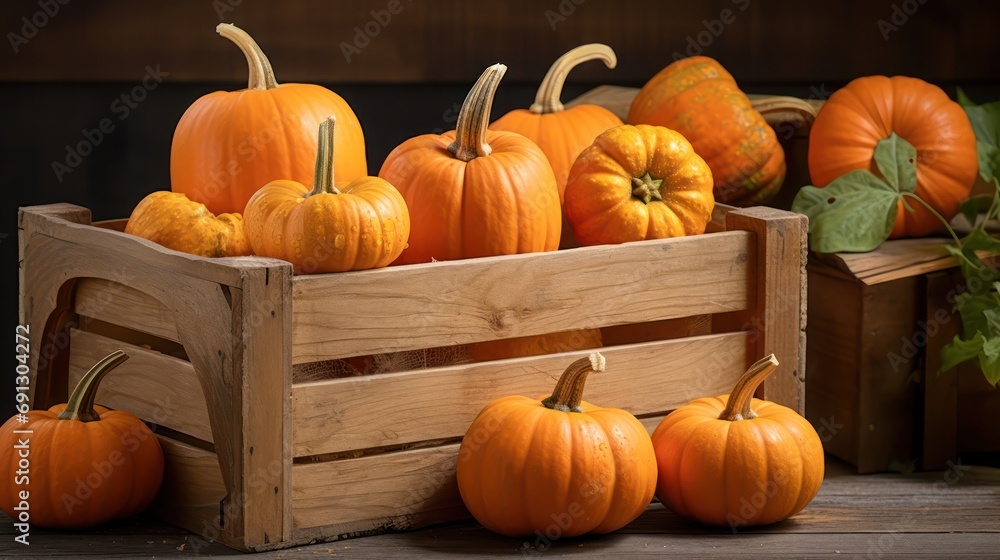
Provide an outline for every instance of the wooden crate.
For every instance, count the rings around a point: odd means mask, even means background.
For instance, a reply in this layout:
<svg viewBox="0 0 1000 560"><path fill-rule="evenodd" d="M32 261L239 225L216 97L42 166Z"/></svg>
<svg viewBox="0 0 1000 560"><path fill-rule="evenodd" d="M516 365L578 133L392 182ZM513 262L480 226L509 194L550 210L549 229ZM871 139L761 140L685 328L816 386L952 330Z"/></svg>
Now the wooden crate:
<svg viewBox="0 0 1000 560"><path fill-rule="evenodd" d="M30 326L33 407L64 401L68 390L94 360L117 348L132 357L103 383L97 402L136 414L152 425L166 452L166 477L155 508L165 520L238 549L256 551L416 527L466 517L454 478L458 446L464 431L487 401L506 394L543 395L577 352L294 384L292 367L324 360L460 344L561 331L668 320L703 325L697 336L638 343L622 343L602 349L610 368L590 381L587 393L600 404L628 409L652 429L667 412L696 397L726 393L747 365L768 352L775 352L783 366L762 388L765 397L803 411L806 219L777 209L718 207L709 233L700 236L534 254L406 266L342 274L294 276L288 262L255 257L208 259L175 252L121 232L124 220L93 224L86 208L61 204L23 208L20 213L21 320Z"/></svg>
<svg viewBox="0 0 1000 560"><path fill-rule="evenodd" d="M951 240L932 238L888 241L871 253L812 256L809 263L809 292L807 417L820 433L826 451L856 466L861 473L914 468L942 469L963 454L1000 452L1000 437L990 417L1000 406L1000 393L988 384L975 364L964 364L940 375L940 350L960 331L961 319L953 313L954 297L965 283L954 259L944 250Z"/></svg>

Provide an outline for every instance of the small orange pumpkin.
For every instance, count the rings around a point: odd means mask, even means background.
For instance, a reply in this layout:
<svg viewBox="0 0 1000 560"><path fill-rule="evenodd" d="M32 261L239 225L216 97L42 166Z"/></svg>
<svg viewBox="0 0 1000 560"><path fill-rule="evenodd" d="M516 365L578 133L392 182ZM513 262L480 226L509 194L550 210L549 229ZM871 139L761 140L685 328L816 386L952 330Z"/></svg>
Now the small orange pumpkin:
<svg viewBox="0 0 1000 560"><path fill-rule="evenodd" d="M559 195L554 174L544 154L533 142L516 133L487 130L492 101L507 66L497 64L487 69L472 88L461 109L456 130L441 135L429 134L409 139L390 152L378 175L397 187L406 201L412 220L412 230L408 246L396 263L403 264L557 250L561 226Z"/></svg>
<svg viewBox="0 0 1000 560"><path fill-rule="evenodd" d="M703 233L711 217L714 206L712 173L702 158L697 155L685 138L678 133L663 127L643 125L623 125L602 133L578 158L571 171L565 194L565 210L580 245L612 244L641 240L683 236Z"/></svg>
<svg viewBox="0 0 1000 560"><path fill-rule="evenodd" d="M296 273L336 272L384 267L396 259L405 247L410 230L410 221L405 201L392 185L377 177L358 178L345 185L335 186L334 172L335 118L331 116L320 125L313 189L294 180L275 180L263 187L251 198L246 207L244 225L250 244L256 254L285 260L293 264Z"/></svg>
<svg viewBox="0 0 1000 560"><path fill-rule="evenodd" d="M134 209L125 227L125 233L145 238L171 249L205 257L219 257L242 256L253 254L244 233L243 219L240 213L213 215L204 204L189 200L185 194L158 190L146 196Z"/></svg>
<svg viewBox="0 0 1000 560"><path fill-rule="evenodd" d="M656 494L662 503L680 516L709 524L736 527L768 524L783 520L802 510L817 494L824 476L824 454L820 438L809 422L792 410L777 404L751 398L759 384L777 368L778 363L773 354L754 364L741 378L730 395L698 399L677 409L666 417L653 433L652 440L656 453L659 475Z"/></svg>
<svg viewBox="0 0 1000 560"><path fill-rule="evenodd" d="M26 412L27 422L23 424L11 417L0 429L0 443L6 451L0 460L0 509L15 520L25 513L31 525L52 529L85 529L134 515L147 508L156 495L163 477L164 459L158 440L141 420L124 411L111 411L93 405L97 390L104 376L128 357L119 350L102 359L80 380L66 404L54 406L47 411L35 410ZM30 456L30 468L23 468L18 464L25 456L22 451ZM16 509L22 501L30 504L30 510ZM25 440L28 447L17 448Z"/></svg>
<svg viewBox="0 0 1000 560"><path fill-rule="evenodd" d="M248 200L261 186L273 180L288 179L304 183L310 180L317 146L315 132L318 125L330 115L336 116L339 124L336 165L342 181L367 176L364 140L360 123L350 106L334 92L314 84L278 84L269 61L258 45L246 32L231 24L219 24L217 32L237 45L246 57L250 72L248 88L232 92L217 91L199 98L184 113L177 125L171 146L170 167L172 190L187 194L192 200L204 203L212 213L242 212Z"/></svg>
<svg viewBox="0 0 1000 560"><path fill-rule="evenodd" d="M573 362L561 376L551 396L535 399L517 396L502 397L489 403L472 423L461 444L457 468L457 480L461 496L470 513L487 529L503 535L521 537L549 533L555 522L560 536L569 537L589 533L607 533L623 527L644 511L652 498L656 482L656 460L646 429L635 417L623 410L597 407L581 400L587 374L605 370L605 359L599 352Z"/></svg>
<svg viewBox="0 0 1000 560"><path fill-rule="evenodd" d="M809 139L808 164L813 184L823 187L842 175L857 169L875 170L874 153L877 143L895 133L917 149L916 165L917 183L914 192L947 220L956 216L962 201L968 198L978 174L977 141L969 120L963 109L940 88L916 78L902 77L869 76L855 79L833 94L824 104L812 126ZM911 211L905 210L901 200L890 238L925 236L941 229L943 224L931 211L916 203Z"/></svg>
<svg viewBox="0 0 1000 560"><path fill-rule="evenodd" d="M707 163L713 174L716 201L743 206L764 202L779 191L786 173L785 155L773 130L740 89L731 74L715 60L704 56L696 56L674 62L655 75L640 91L631 104L628 119L629 124L646 124L664 126L680 133L693 145L695 150Z"/></svg>

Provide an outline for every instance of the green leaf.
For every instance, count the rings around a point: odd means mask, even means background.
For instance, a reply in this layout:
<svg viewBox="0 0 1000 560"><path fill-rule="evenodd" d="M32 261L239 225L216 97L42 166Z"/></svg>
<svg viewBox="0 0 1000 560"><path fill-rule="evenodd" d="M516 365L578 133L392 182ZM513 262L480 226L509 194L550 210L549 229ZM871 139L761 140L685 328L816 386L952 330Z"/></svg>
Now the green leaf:
<svg viewBox="0 0 1000 560"><path fill-rule="evenodd" d="M957 101L961 107L965 108L968 107L974 107L975 103L970 99L960 87L957 87Z"/></svg>
<svg viewBox="0 0 1000 560"><path fill-rule="evenodd" d="M994 199L994 195L977 195L969 198L962 203L959 210L968 221L970 225L975 225L979 215L986 214L990 209Z"/></svg>
<svg viewBox="0 0 1000 560"><path fill-rule="evenodd" d="M838 178L823 188L807 186L798 191L791 210L807 215L809 219L810 245L813 251L820 253L847 252L866 252L878 247L891 233L896 217L900 195L884 181L867 170L854 170Z"/></svg>
<svg viewBox="0 0 1000 560"><path fill-rule="evenodd" d="M941 357L942 363L940 368L940 372L945 372L964 362L977 357L982 350L985 340L981 332L976 332L974 336L968 340L964 340L959 336L955 336L951 343L945 346L941 350Z"/></svg>
<svg viewBox="0 0 1000 560"><path fill-rule="evenodd" d="M874 158L879 171L887 183L897 192L914 192L916 184L916 163L917 153L913 145L893 132L888 138L883 139L878 142L874 151Z"/></svg>
<svg viewBox="0 0 1000 560"><path fill-rule="evenodd" d="M977 141L977 151L980 175L985 181L990 182L1000 177L1000 148L983 141Z"/></svg>
<svg viewBox="0 0 1000 560"><path fill-rule="evenodd" d="M956 296L956 308L962 320L963 332L966 339L970 339L977 333L990 333L989 322L985 314L987 310L996 308L998 303L993 293L979 293L975 294L967 292Z"/></svg>
<svg viewBox="0 0 1000 560"><path fill-rule="evenodd" d="M996 385L1000 378L1000 336L995 336L985 341L982 347L982 351L979 355L979 360L980 366L988 382L992 385Z"/></svg>

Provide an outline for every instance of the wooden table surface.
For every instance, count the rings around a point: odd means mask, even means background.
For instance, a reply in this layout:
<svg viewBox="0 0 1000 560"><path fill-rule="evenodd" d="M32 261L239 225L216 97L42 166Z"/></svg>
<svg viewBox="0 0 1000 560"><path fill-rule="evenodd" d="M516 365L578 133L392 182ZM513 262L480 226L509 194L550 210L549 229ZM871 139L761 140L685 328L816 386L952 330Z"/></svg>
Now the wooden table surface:
<svg viewBox="0 0 1000 560"><path fill-rule="evenodd" d="M533 540L504 538L492 534L470 521L401 534L391 534L320 544L254 555L258 558L364 557L381 558L408 557L419 555L460 557L473 554L478 557L567 555L604 558L633 558L672 555L684 558L781 558L850 557L871 558L1000 558L1000 468L957 466L949 471L911 474L856 475L844 464L830 458L827 463L827 477L817 498L799 516L778 525L734 533L730 530L708 528L681 520L659 504L652 504L644 515L616 534L558 541L539 549ZM0 527L0 558L52 556L122 558L182 556L249 557L151 518L137 518L95 531L72 533L32 531L28 548L13 542L14 531L10 518L3 517Z"/></svg>

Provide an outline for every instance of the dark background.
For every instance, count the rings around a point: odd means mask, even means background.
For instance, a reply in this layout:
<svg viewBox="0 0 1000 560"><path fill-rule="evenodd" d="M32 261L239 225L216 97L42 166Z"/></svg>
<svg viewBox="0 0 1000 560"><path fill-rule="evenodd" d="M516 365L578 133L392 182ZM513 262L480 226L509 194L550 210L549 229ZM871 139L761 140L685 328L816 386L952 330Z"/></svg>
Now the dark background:
<svg viewBox="0 0 1000 560"><path fill-rule="evenodd" d="M613 71L594 61L573 72L563 94L566 101L601 83L640 86L678 54L709 54L729 69L746 91L823 98L854 77L875 74L915 76L939 84L952 94L959 84L978 102L1000 98L1000 1L858 0L816 2L793 0L656 1L652 0L529 0L474 2L455 0L398 0L401 10L368 41L354 41L357 33L390 5L390 0L318 1L207 0L162 2L125 0L5 0L0 6L0 28L7 40L0 45L0 172L4 186L0 212L0 318L10 334L17 323L17 206L69 201L92 209L95 219L125 218L143 195L169 187L169 148L174 126L189 103L208 92L246 87L247 66L237 47L213 32L217 22L234 22L252 34L271 59L279 82L314 81L335 90L351 104L364 126L370 174L376 174L389 150L416 134L451 129L467 89L486 66L499 61L510 66L495 103L494 117L531 103L535 88L554 58L578 44L601 41L616 49L620 65ZM106 117L116 126L75 169L57 178L52 162L65 162L67 147L78 143ZM150 66L170 74L122 119L111 103L140 83ZM13 408L13 344L9 345L9 380L0 379L0 417ZM348 62L342 50L344 43L361 47Z"/></svg>

